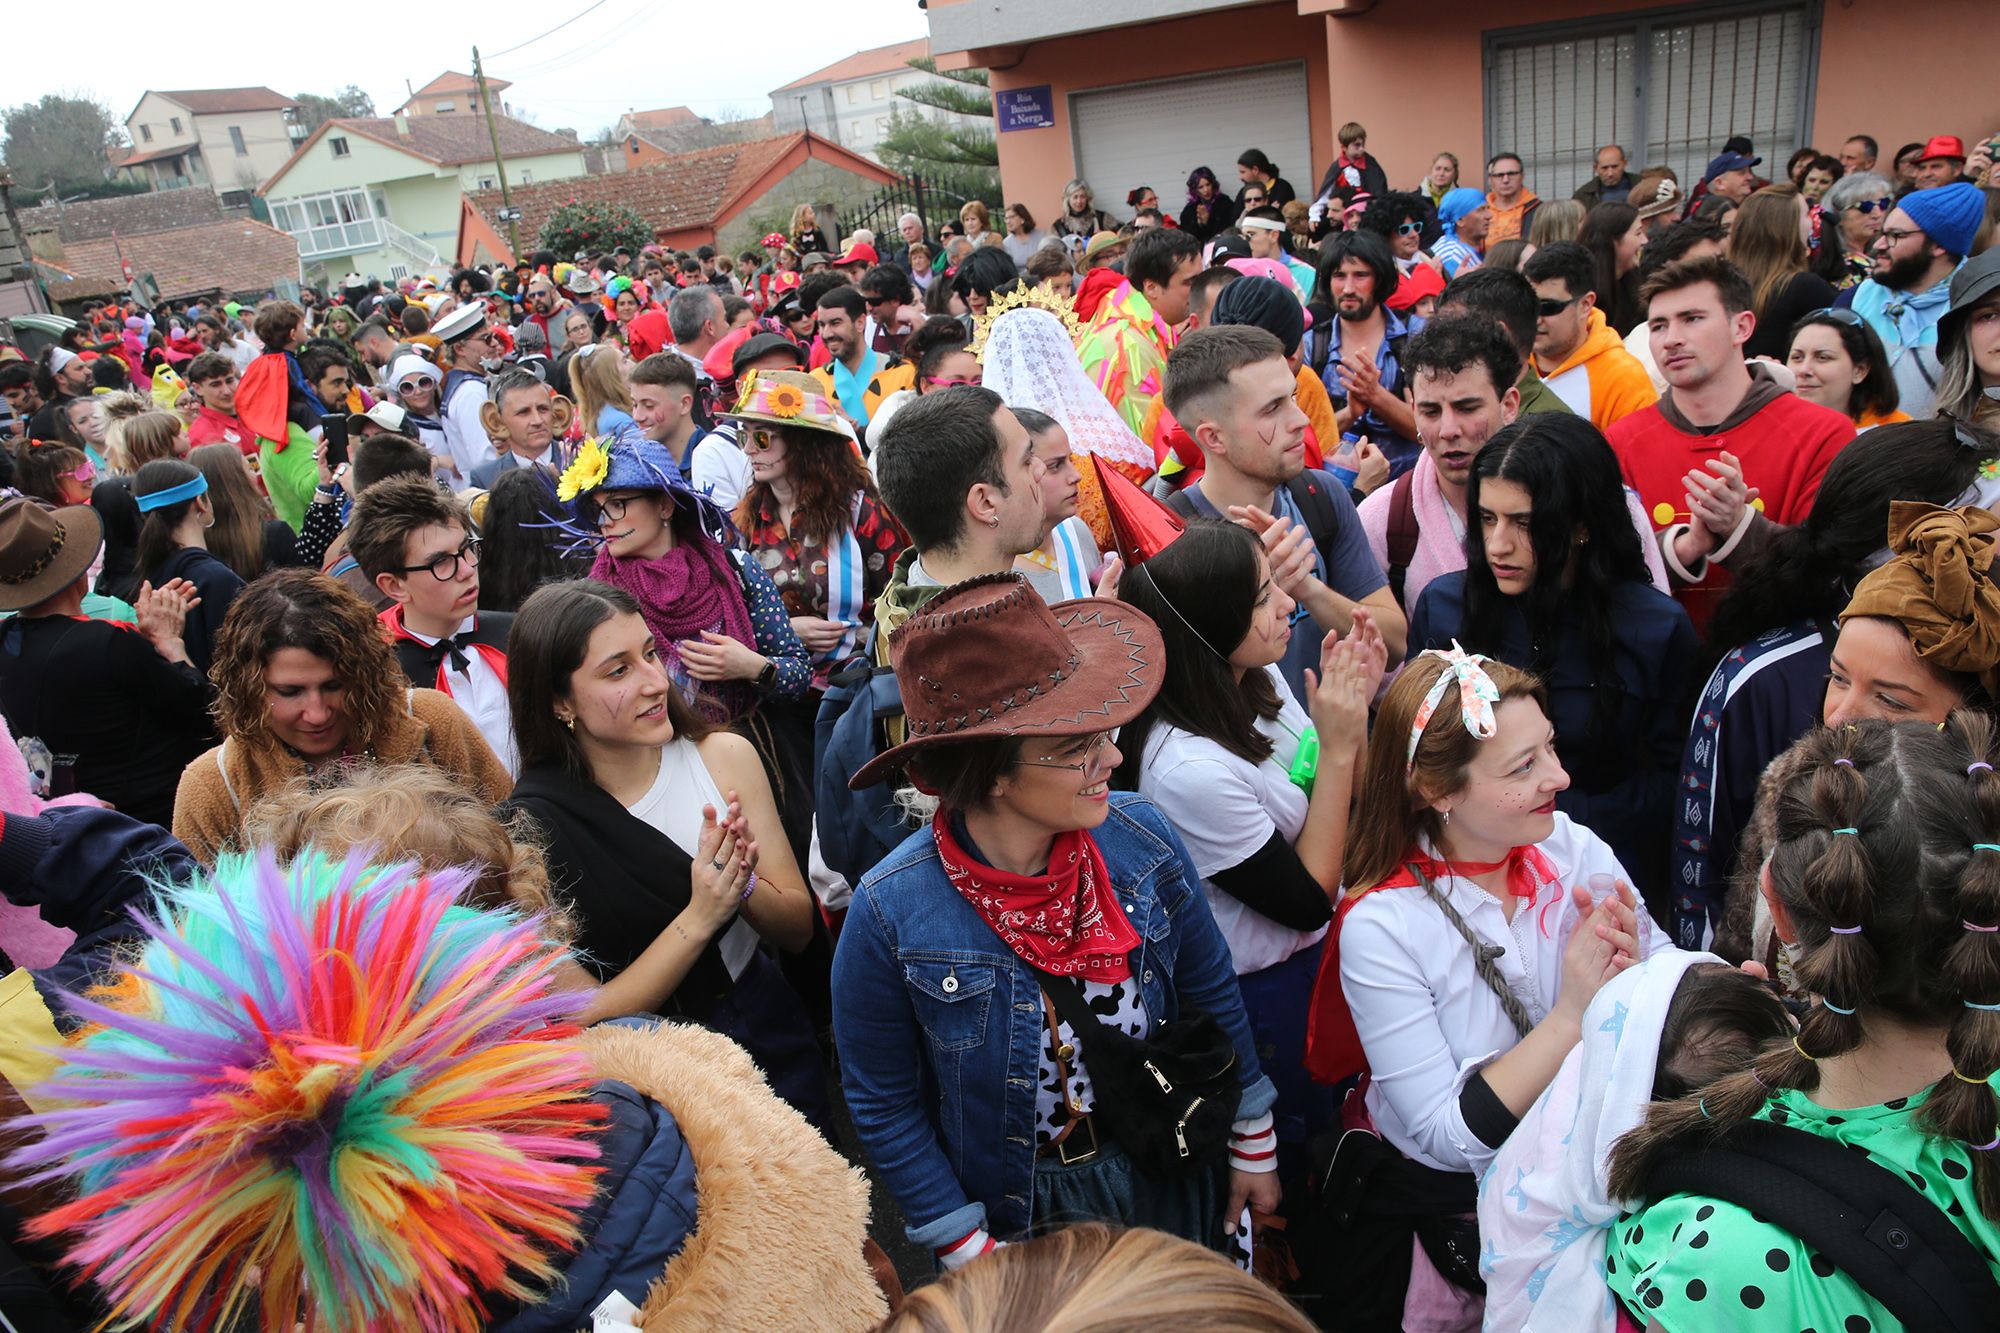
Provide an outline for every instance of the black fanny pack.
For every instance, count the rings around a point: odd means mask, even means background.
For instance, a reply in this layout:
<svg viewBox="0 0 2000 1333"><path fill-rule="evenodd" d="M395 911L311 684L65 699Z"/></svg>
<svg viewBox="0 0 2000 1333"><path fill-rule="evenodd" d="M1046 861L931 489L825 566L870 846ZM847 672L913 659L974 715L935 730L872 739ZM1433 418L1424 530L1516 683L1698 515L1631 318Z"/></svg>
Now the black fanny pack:
<svg viewBox="0 0 2000 1333"><path fill-rule="evenodd" d="M1240 1094L1235 1047L1217 1020L1210 1014L1188 1008L1151 1039L1135 1038L1096 1019L1076 979L1043 974L1044 989L1056 1011L1081 1044L1096 1097L1093 1116L1107 1136L1117 1141L1138 1167L1159 1178L1213 1165L1226 1154Z"/></svg>

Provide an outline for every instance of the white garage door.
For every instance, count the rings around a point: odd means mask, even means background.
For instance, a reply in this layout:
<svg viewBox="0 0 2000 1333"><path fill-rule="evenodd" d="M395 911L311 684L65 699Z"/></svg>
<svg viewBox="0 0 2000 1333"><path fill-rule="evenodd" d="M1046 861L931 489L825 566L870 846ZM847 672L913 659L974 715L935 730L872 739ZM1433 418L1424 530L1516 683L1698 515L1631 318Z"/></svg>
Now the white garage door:
<svg viewBox="0 0 2000 1333"><path fill-rule="evenodd" d="M1210 166L1232 198L1238 188L1235 161L1246 148L1261 148L1302 198L1309 199L1317 181L1311 160L1306 66L1301 62L1228 71L1071 94L1070 109L1075 156L1081 175L1093 185L1098 205L1120 219L1130 216L1123 203L1130 189L1146 184L1158 192L1163 210L1177 216L1186 199L1186 176L1198 166Z"/></svg>

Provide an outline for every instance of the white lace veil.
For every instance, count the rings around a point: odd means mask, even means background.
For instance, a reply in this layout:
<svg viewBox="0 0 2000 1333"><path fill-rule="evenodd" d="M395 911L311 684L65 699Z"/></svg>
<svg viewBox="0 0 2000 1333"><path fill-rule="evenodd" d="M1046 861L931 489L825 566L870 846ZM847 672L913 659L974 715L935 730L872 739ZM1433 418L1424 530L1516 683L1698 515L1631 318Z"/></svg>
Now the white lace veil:
<svg viewBox="0 0 2000 1333"><path fill-rule="evenodd" d="M999 394L1007 405L1037 409L1063 425L1074 452L1086 453L1149 475L1155 468L1154 450L1136 436L1085 373L1062 321L1046 310L1026 307L1005 311L993 323L982 356L984 386Z"/></svg>

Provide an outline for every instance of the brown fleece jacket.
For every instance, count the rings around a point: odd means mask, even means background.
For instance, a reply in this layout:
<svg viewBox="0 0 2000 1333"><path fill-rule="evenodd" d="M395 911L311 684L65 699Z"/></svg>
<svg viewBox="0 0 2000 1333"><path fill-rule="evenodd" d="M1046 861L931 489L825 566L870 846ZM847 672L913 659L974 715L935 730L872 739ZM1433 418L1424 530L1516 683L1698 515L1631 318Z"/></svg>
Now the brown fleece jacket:
<svg viewBox="0 0 2000 1333"><path fill-rule="evenodd" d="M865 1177L823 1141L798 1113L776 1098L744 1049L719 1034L690 1025L663 1023L648 1029L600 1024L578 1037L601 1077L619 1080L668 1107L696 1163L697 1228L644 1299L638 1321L644 1333L716 1333L720 1330L809 1330L836 1333L873 1329L890 1311L864 1257L870 1195Z"/></svg>
<svg viewBox="0 0 2000 1333"><path fill-rule="evenodd" d="M202 863L212 865L217 855L238 843L246 812L305 772L304 762L268 732L250 741L232 737L196 758L182 773L176 796L172 832ZM472 722L448 696L431 689L411 689L407 696L407 709L390 720L369 756L380 764L424 762L440 768L487 804L499 804L512 791L513 779Z"/></svg>

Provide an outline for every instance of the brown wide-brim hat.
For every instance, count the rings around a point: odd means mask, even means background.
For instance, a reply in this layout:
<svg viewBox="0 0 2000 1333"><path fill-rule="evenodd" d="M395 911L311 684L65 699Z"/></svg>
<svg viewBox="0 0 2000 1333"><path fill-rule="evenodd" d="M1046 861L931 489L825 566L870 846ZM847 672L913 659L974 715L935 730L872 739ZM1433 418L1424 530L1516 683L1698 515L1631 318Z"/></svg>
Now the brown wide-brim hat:
<svg viewBox="0 0 2000 1333"><path fill-rule="evenodd" d="M977 577L941 591L890 636L891 659L904 705L909 740L874 757L849 779L850 788L861 789L883 780L919 752L940 745L995 738L1072 736L1114 729L1132 720L1151 702L1160 687L1164 653L1160 630L1149 617L1124 602L1101 598L1074 599L1049 606L1020 573Z"/></svg>
<svg viewBox="0 0 2000 1333"><path fill-rule="evenodd" d="M51 510L30 499L16 498L0 503L0 611L16 611L32 607L67 588L88 570L102 544L102 523L93 508L87 504Z"/></svg>

